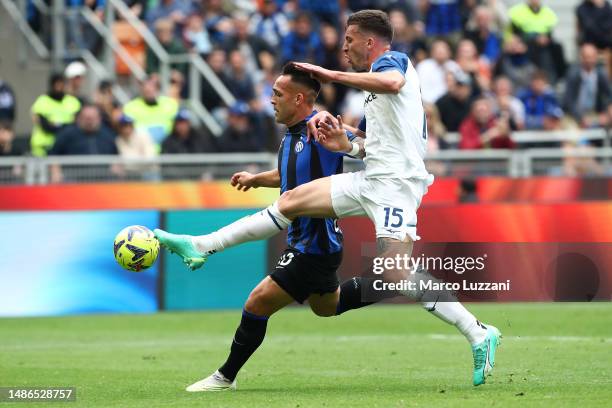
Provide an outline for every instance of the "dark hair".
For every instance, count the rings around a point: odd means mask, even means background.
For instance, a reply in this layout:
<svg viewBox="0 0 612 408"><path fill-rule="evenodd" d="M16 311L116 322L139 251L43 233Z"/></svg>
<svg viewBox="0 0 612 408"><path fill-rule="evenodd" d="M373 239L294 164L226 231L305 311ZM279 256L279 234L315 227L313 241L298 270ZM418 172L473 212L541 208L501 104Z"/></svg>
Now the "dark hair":
<svg viewBox="0 0 612 408"><path fill-rule="evenodd" d="M391 42L393 38L393 29L388 16L385 12L378 10L361 10L350 15L347 21L347 27L351 25L357 25L362 30L371 32L389 42Z"/></svg>
<svg viewBox="0 0 612 408"><path fill-rule="evenodd" d="M13 126L11 122L6 120L1 120L0 123L0 129L12 131L13 130Z"/></svg>
<svg viewBox="0 0 612 408"><path fill-rule="evenodd" d="M60 73L54 72L49 77L49 82L48 80L49 87L53 87L57 82L64 82L65 84L65 79L64 75Z"/></svg>
<svg viewBox="0 0 612 408"><path fill-rule="evenodd" d="M306 11L299 11L295 16L293 21L306 20L310 23L312 22L312 18L310 14Z"/></svg>
<svg viewBox="0 0 612 408"><path fill-rule="evenodd" d="M112 89L113 85L113 82L110 80L105 79L105 80L100 81L99 85L98 86L98 90L102 92Z"/></svg>
<svg viewBox="0 0 612 408"><path fill-rule="evenodd" d="M289 62L283 67L282 71L282 75L288 75L291 77L292 81L300 84L314 91L315 97L319 94L321 87L321 83L317 80L311 77L309 73L300 70L295 66L293 62Z"/></svg>
<svg viewBox="0 0 612 408"><path fill-rule="evenodd" d="M86 101L81 104L81 105L78 112L77 111L77 116L79 116L85 109L92 108L96 110L101 116L102 114L102 113L99 107L95 104L91 102L87 101Z"/></svg>

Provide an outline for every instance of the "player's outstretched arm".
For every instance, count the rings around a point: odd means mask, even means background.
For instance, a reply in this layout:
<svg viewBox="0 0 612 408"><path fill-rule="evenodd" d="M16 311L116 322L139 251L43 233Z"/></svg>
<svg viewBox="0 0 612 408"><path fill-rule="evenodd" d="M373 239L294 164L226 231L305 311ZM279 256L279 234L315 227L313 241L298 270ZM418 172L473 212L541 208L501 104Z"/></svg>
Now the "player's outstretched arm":
<svg viewBox="0 0 612 408"><path fill-rule="evenodd" d="M405 77L398 71L392 70L381 72L374 72L360 73L336 71L329 70L316 65L305 63L294 63L295 67L299 69L310 73L312 77L324 83L331 82L336 82L370 92L397 94L405 83Z"/></svg>
<svg viewBox="0 0 612 408"><path fill-rule="evenodd" d="M244 171L236 173L232 176L230 183L240 191L247 191L251 188L265 187L276 188L280 187L280 176L277 168L269 171L254 174Z"/></svg>

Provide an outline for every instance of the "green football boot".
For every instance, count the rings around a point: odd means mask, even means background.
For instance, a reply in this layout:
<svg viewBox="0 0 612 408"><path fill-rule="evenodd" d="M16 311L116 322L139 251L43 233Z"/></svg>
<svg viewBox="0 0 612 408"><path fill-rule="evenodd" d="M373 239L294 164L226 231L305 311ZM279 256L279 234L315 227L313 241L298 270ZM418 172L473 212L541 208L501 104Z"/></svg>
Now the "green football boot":
<svg viewBox="0 0 612 408"><path fill-rule="evenodd" d="M185 235L171 234L160 229L156 229L153 231L160 244L171 252L176 254L182 257L183 261L191 270L195 270L203 266L207 258L205 255L197 251L192 242L190 235Z"/></svg>
<svg viewBox="0 0 612 408"><path fill-rule="evenodd" d="M474 361L473 385L477 386L485 383L485 378L492 372L495 362L495 356L497 348L501 343L500 340L502 336L500 332L496 327L488 325L486 338L482 343L472 346L472 350Z"/></svg>

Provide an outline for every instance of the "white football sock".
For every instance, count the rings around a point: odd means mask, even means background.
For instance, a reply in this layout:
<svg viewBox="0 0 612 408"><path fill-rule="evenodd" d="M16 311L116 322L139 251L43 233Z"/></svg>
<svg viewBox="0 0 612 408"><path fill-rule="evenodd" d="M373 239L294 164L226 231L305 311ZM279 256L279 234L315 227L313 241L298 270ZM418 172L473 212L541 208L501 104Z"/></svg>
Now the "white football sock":
<svg viewBox="0 0 612 408"><path fill-rule="evenodd" d="M277 201L273 204L260 212L242 218L210 234L192 237L192 242L197 250L206 255L214 253L245 242L260 240L271 237L288 227L291 221L281 214L278 208Z"/></svg>
<svg viewBox="0 0 612 408"><path fill-rule="evenodd" d="M459 302L448 302L438 302L433 305L429 302L424 302L423 305L427 310L442 320L454 326L464 335L471 345L479 344L485 340L487 332L486 328Z"/></svg>
<svg viewBox="0 0 612 408"><path fill-rule="evenodd" d="M408 280L415 282L414 290L407 289L399 292L405 296L420 303L427 310L442 320L456 327L466 338L473 345L478 344L485 340L487 332L486 328L459 302L453 292L446 290L442 290L418 289L426 287L420 283L433 282L441 282L424 269L420 269L408 276Z"/></svg>

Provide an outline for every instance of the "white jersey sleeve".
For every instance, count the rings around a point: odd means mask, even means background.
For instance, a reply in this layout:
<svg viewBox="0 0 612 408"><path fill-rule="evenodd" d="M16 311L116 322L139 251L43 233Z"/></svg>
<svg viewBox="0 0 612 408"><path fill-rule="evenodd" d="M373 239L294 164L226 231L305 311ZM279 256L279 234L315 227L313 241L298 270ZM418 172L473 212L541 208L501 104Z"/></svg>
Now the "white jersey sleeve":
<svg viewBox="0 0 612 408"><path fill-rule="evenodd" d="M365 103L364 101L366 137L365 143L366 157L364 157L366 177L371 178L412 178L433 180L433 176L428 173L423 160L425 156L427 147L427 126L422 101L418 76L407 55L399 52L391 51L384 54L375 61L370 72L382 72L392 70L396 70L403 74L406 81L398 94L383 94L364 91Z"/></svg>

